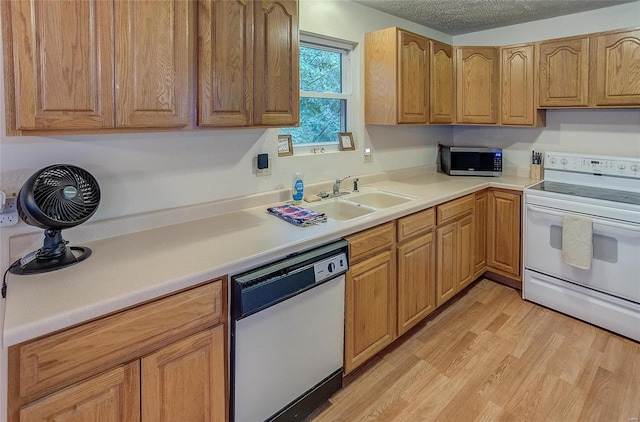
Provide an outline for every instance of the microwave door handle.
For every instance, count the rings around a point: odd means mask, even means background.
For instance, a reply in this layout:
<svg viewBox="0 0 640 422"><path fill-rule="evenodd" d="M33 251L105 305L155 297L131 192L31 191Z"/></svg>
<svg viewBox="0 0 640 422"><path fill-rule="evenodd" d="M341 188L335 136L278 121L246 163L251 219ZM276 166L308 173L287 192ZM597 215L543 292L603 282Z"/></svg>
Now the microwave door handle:
<svg viewBox="0 0 640 422"><path fill-rule="evenodd" d="M606 220L596 217L592 217L592 220L597 224L614 228L622 230L627 230L640 233L640 225L627 223L627 224L615 222L610 220ZM532 205L527 205L527 210L538 213L540 213L558 217L561 218L565 213L542 208Z"/></svg>

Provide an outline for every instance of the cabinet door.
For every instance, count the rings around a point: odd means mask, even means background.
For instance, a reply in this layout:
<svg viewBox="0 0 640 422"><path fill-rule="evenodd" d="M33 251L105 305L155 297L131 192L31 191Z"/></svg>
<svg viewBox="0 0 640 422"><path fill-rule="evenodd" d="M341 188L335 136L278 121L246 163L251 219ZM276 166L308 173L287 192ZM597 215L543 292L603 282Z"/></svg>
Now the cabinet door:
<svg viewBox="0 0 640 422"><path fill-rule="evenodd" d="M578 38L580 39L559 40L539 43L539 105L543 107L588 106L589 45L589 38Z"/></svg>
<svg viewBox="0 0 640 422"><path fill-rule="evenodd" d="M188 105L190 88L189 79L190 46L189 37L192 2L186 2L181 0L155 1L119 0L114 2L116 25L115 53L116 57L116 127L173 127L186 126L188 122Z"/></svg>
<svg viewBox="0 0 640 422"><path fill-rule="evenodd" d="M456 223L458 235L457 262L458 271L457 278L457 291L459 291L474 280L474 265L475 257L474 253L475 231L474 216L470 215L463 218Z"/></svg>
<svg viewBox="0 0 640 422"><path fill-rule="evenodd" d="M398 247L398 276L397 280L398 290L398 335L403 334L414 326L435 309L435 242L433 233L429 233L406 243Z"/></svg>
<svg viewBox="0 0 640 422"><path fill-rule="evenodd" d="M47 421L66 422L89 421L112 422L133 422L140 421L140 371L139 360L130 364L116 368L48 396L20 409L20 422L42 422Z"/></svg>
<svg viewBox="0 0 640 422"><path fill-rule="evenodd" d="M456 48L457 108L457 122L464 123L497 124L498 120L498 83L499 71L498 50L494 47Z"/></svg>
<svg viewBox="0 0 640 422"><path fill-rule="evenodd" d="M395 254L390 251L386 251L352 266L347 273L346 283L345 336L345 373L349 373L392 342L396 337L396 303Z"/></svg>
<svg viewBox="0 0 640 422"><path fill-rule="evenodd" d="M146 421L226 421L226 391L225 362L227 358L225 346L225 335L224 325L220 325L172 344L142 359L142 419Z"/></svg>
<svg viewBox="0 0 640 422"><path fill-rule="evenodd" d="M298 2L294 0L260 0L255 2L254 25L254 78L254 124L270 126L279 125L295 125L299 123L299 57Z"/></svg>
<svg viewBox="0 0 640 422"><path fill-rule="evenodd" d="M112 128L114 124L113 37L113 11L111 2L98 0L81 1L15 1L10 4L14 38L14 68L17 129L31 130L82 129Z"/></svg>
<svg viewBox="0 0 640 422"><path fill-rule="evenodd" d="M436 231L437 244L436 249L437 253L436 298L436 303L438 307L454 296L457 291L458 270L457 266L458 248L458 237L455 222L439 227Z"/></svg>
<svg viewBox="0 0 640 422"><path fill-rule="evenodd" d="M483 191L475 194L475 208L474 212L475 228L474 257L474 278L476 278L486 271L486 245L487 223L487 191Z"/></svg>
<svg viewBox="0 0 640 422"><path fill-rule="evenodd" d="M510 277L520 278L520 259L521 243L520 239L521 217L521 198L519 194L490 190L488 196L487 254L487 265L493 270L497 270Z"/></svg>
<svg viewBox="0 0 640 422"><path fill-rule="evenodd" d="M430 102L429 106L430 116L429 123L453 123L455 110L454 105L454 94L455 90L453 64L453 47L449 45L436 41L430 39Z"/></svg>
<svg viewBox="0 0 640 422"><path fill-rule="evenodd" d="M225 0L204 0L199 2L198 19L198 126L246 126L252 124L253 74L253 2L248 0L229 1Z"/></svg>
<svg viewBox="0 0 640 422"><path fill-rule="evenodd" d="M398 84L399 88L398 97L398 123L427 123L428 119L429 59L429 44L426 38L403 31L399 31L398 48Z"/></svg>
<svg viewBox="0 0 640 422"><path fill-rule="evenodd" d="M639 72L640 66L640 28L639 30L601 34L596 39L596 105L600 106L619 105L640 105L640 76Z"/></svg>
<svg viewBox="0 0 640 422"><path fill-rule="evenodd" d="M534 125L534 49L532 44L527 45L515 46L501 49L501 79L502 83L501 100L501 124L524 125Z"/></svg>

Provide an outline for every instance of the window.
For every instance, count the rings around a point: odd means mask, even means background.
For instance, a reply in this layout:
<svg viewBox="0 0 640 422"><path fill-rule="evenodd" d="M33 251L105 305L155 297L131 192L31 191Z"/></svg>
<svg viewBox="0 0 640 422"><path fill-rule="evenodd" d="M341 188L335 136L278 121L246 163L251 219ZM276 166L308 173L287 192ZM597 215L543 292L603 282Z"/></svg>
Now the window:
<svg viewBox="0 0 640 422"><path fill-rule="evenodd" d="M282 128L279 133L292 135L293 146L305 146L331 143L338 145L338 132L348 132L348 110L350 98L350 53L353 47L350 43L301 34L300 57L300 126L296 128Z"/></svg>

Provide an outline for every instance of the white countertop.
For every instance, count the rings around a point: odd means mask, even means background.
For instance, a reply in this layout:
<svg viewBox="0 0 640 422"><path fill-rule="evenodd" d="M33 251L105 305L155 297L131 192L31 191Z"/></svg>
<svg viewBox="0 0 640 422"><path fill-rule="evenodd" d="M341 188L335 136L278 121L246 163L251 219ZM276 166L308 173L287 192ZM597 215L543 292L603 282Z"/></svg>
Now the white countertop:
<svg viewBox="0 0 640 422"><path fill-rule="evenodd" d="M368 185L384 190L417 197L416 200L345 222L333 221L305 228L297 227L268 214L266 209L269 204L218 216L110 238L83 244L93 250L93 255L81 263L63 270L36 275L23 276L9 275L2 346L6 347L99 317L227 274L234 274L292 253L314 247L379 224L490 186L520 190L536 181L528 178L516 177L485 178L481 177L451 177L437 172L424 176L378 182Z"/></svg>

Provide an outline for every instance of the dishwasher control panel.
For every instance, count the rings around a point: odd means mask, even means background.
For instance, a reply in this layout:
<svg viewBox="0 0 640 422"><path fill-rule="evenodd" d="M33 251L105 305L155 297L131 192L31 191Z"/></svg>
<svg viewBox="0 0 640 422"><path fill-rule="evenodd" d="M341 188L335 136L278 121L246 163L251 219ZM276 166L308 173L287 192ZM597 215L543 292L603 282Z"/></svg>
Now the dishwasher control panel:
<svg viewBox="0 0 640 422"><path fill-rule="evenodd" d="M315 282L317 283L344 273L348 270L348 263L346 253L340 253L340 254L327 258L314 264Z"/></svg>

